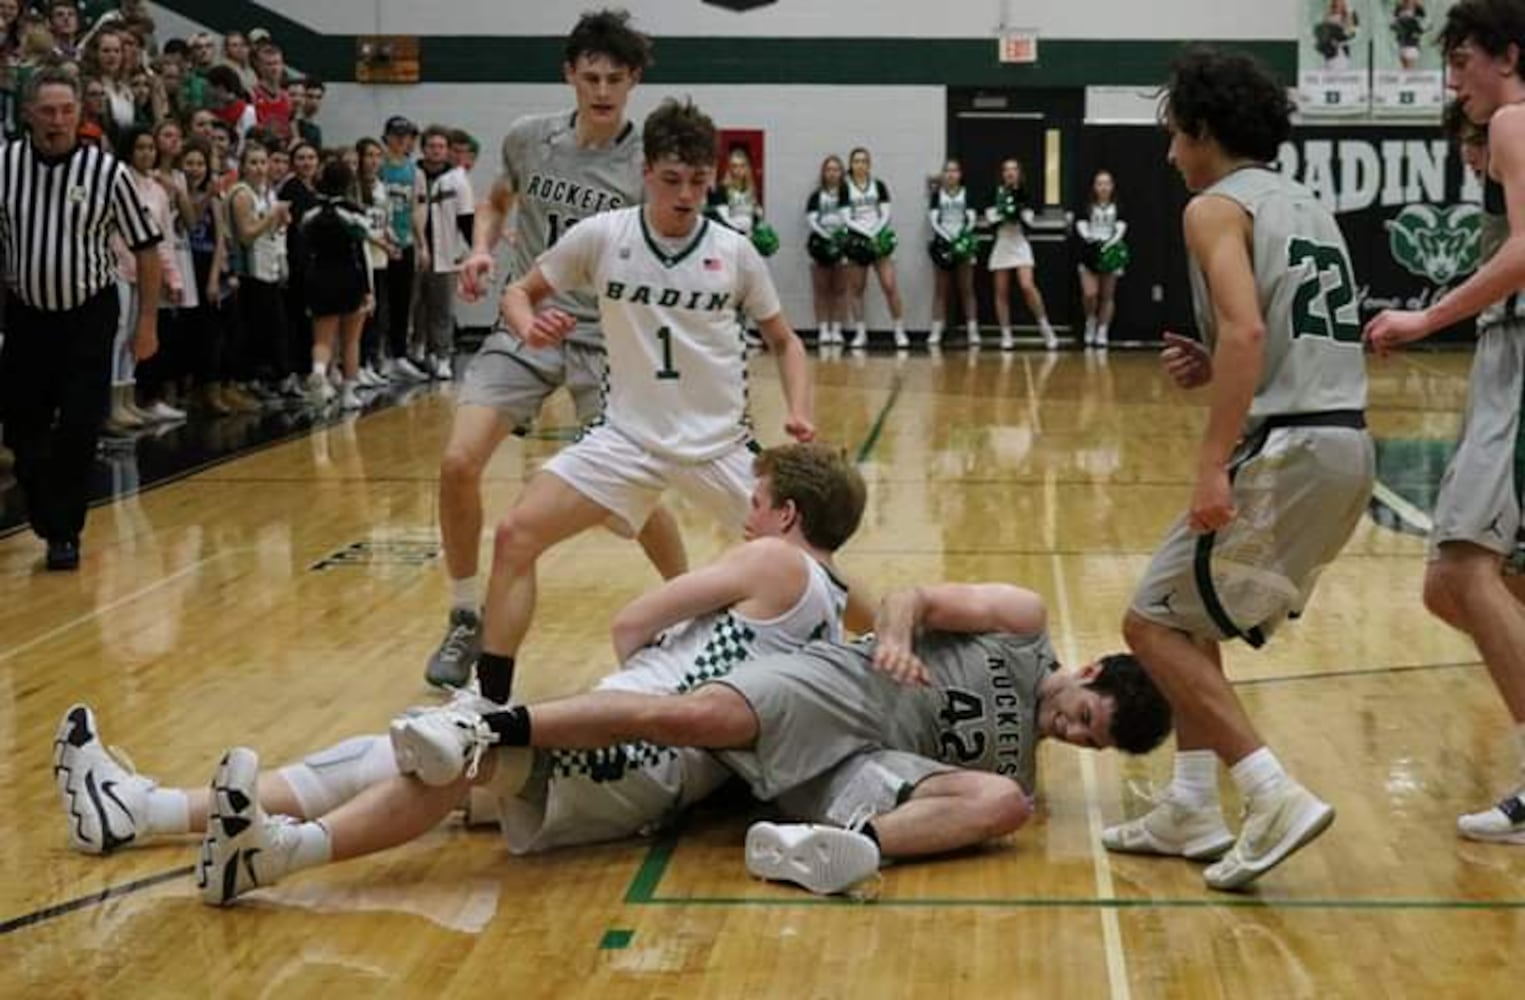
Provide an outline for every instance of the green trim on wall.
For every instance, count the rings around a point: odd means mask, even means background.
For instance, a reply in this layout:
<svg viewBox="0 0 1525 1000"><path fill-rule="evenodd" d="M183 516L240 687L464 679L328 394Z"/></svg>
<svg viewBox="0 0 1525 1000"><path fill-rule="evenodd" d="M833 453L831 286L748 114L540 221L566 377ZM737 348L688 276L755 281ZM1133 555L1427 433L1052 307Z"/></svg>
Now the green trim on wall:
<svg viewBox="0 0 1525 1000"><path fill-rule="evenodd" d="M1036 65L999 64L994 39L666 37L656 38L656 61L646 81L664 84L745 84L938 85L973 87L1076 87L1088 85L1144 85L1165 79L1169 64L1183 44L1176 41L1042 40ZM561 38L544 36L423 36L422 45L423 83L560 83ZM265 26L283 46L289 64L329 81L354 81L355 35L323 35L248 0L156 0L164 7L219 31ZM1291 40L1223 43L1255 53L1290 85L1296 80L1297 44Z"/></svg>

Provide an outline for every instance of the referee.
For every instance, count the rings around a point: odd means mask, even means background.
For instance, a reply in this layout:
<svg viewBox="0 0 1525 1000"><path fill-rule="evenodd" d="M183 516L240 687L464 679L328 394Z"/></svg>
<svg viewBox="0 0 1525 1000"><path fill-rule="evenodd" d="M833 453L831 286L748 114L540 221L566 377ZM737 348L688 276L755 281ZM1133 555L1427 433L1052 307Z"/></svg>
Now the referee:
<svg viewBox="0 0 1525 1000"><path fill-rule="evenodd" d="M59 69L42 69L29 79L22 108L31 135L0 148L0 240L7 290L6 335L0 361L0 415L6 442L16 454L16 475L27 503L31 527L47 544L46 567L51 570L76 570L97 438L108 400L113 344L119 317L112 238L118 235L136 254L139 291L134 352L140 360L156 352L161 269L154 247L163 237L136 193L127 168L103 149L79 144L80 96L77 81Z"/></svg>

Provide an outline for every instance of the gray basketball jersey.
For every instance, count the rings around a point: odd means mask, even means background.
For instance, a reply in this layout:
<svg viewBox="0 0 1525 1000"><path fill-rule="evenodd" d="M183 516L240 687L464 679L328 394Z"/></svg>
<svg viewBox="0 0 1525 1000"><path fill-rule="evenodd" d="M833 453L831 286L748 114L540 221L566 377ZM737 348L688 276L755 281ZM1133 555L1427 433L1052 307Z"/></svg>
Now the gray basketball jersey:
<svg viewBox="0 0 1525 1000"><path fill-rule="evenodd" d="M1265 324L1264 367L1249 414L1251 426L1267 416L1365 408L1366 379L1356 285L1345 241L1331 213L1305 186L1267 167L1254 166L1235 170L1202 193L1236 201L1253 220L1251 255L1261 312ZM1198 324L1209 347L1216 344L1217 333L1214 306L1203 274L1196 260L1189 260L1189 271Z"/></svg>
<svg viewBox="0 0 1525 1000"><path fill-rule="evenodd" d="M638 127L629 121L610 145L594 148L579 147L576 140L575 111L523 117L511 125L502 147L504 174L517 199L518 237L510 253L511 277L521 277L533 268L538 257L557 242L576 222L598 213L642 202L644 156ZM601 347L596 294L575 292L556 296L550 302L577 318L579 325L571 340Z"/></svg>
<svg viewBox="0 0 1525 1000"><path fill-rule="evenodd" d="M1030 792L1035 788L1038 732L1038 684L1059 665L1047 635L928 633L919 636L914 647L932 675L932 686L917 689L889 682L866 685L863 694L876 704L862 706L866 714L877 720L884 748L912 753L962 768L996 773L1014 779ZM849 645L813 644L801 652L824 660L841 670L872 672L872 638Z"/></svg>
<svg viewBox="0 0 1525 1000"><path fill-rule="evenodd" d="M1479 269L1493 257L1510 234L1504 187L1489 176L1485 179L1483 213L1481 220ZM1477 328L1479 334L1505 322L1525 317L1525 296L1518 290L1488 306L1478 315Z"/></svg>

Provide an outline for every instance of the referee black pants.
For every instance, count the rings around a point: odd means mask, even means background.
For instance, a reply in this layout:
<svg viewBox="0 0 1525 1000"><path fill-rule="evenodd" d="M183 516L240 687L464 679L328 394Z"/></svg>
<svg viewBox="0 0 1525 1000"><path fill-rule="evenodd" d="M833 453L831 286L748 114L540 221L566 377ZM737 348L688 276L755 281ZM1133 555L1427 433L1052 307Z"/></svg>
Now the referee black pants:
<svg viewBox="0 0 1525 1000"><path fill-rule="evenodd" d="M106 413L111 379L112 348L119 314L118 294L114 285L76 309L56 312L37 311L10 295L6 304L6 334L0 360L0 414L6 444L16 453L15 473L26 501L31 527L43 539L64 541L77 538L84 526L90 479L100 427Z"/></svg>

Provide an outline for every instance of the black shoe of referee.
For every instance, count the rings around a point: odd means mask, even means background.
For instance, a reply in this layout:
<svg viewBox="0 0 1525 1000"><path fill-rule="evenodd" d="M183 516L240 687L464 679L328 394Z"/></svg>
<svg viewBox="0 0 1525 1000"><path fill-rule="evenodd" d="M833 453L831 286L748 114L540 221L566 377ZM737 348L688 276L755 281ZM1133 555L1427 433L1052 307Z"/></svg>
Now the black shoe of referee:
<svg viewBox="0 0 1525 1000"><path fill-rule="evenodd" d="M48 540L45 564L47 571L74 571L78 569L80 561L80 552L78 538Z"/></svg>

